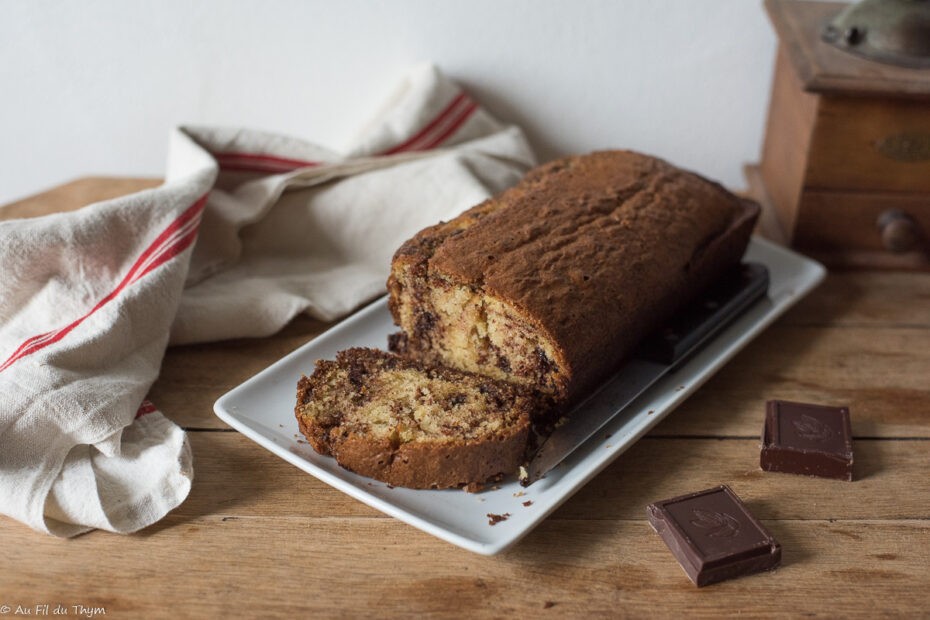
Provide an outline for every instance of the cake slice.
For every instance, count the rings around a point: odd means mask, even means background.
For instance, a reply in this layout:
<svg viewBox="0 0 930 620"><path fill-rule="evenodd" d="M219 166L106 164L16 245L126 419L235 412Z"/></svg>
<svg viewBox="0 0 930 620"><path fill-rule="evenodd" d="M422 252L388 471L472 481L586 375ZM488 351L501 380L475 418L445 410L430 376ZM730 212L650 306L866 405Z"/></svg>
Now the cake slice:
<svg viewBox="0 0 930 620"><path fill-rule="evenodd" d="M401 331L390 339L396 353L430 364L441 364L526 386L544 394L557 403L571 403L588 394L618 367L642 340L700 292L741 260L759 212L758 205L739 199L719 185L653 157L627 151L607 151L561 159L531 170L518 185L448 221L425 229L406 242L394 256L388 285L390 310Z"/></svg>
<svg viewBox="0 0 930 620"><path fill-rule="evenodd" d="M299 379L295 412L302 433L319 454L332 455L341 467L392 485L414 488L447 488L479 484L508 474L516 474L525 457L535 401L518 387L483 376L440 367L434 367L375 349L354 348L338 353L335 361L319 360L312 375Z"/></svg>

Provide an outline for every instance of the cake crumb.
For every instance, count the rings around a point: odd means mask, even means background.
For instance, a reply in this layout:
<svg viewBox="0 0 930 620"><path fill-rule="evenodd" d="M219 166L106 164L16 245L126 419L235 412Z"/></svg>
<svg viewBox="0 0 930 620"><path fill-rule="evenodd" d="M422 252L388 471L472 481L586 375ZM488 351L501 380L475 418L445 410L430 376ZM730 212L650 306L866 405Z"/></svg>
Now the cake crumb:
<svg viewBox="0 0 930 620"><path fill-rule="evenodd" d="M484 490L484 484L476 482L472 482L467 484L463 487L463 490L468 493L477 493Z"/></svg>
<svg viewBox="0 0 930 620"><path fill-rule="evenodd" d="M513 497L521 497L525 495L525 492L521 490L522 491L520 491L513 493Z"/></svg>
<svg viewBox="0 0 930 620"><path fill-rule="evenodd" d="M395 486L390 484L386 484L386 487L389 489L394 489L395 487Z"/></svg>
<svg viewBox="0 0 930 620"><path fill-rule="evenodd" d="M647 415L651 415L654 414L654 410L649 410L647 414Z"/></svg>
<svg viewBox="0 0 930 620"><path fill-rule="evenodd" d="M505 513L501 515L492 513L486 513L489 520L488 523L491 526L506 520L511 516L510 513Z"/></svg>
<svg viewBox="0 0 930 620"><path fill-rule="evenodd" d="M534 503L530 500L526 500L528 501L525 501L521 504L525 507L528 507L532 505Z"/></svg>

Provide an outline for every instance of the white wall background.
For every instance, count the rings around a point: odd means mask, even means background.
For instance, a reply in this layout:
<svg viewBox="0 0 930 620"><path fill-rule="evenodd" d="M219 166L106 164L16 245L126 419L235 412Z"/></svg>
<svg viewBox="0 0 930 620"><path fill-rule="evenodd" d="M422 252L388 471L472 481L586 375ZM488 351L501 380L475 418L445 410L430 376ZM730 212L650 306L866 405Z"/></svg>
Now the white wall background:
<svg viewBox="0 0 930 620"><path fill-rule="evenodd" d="M0 204L78 176L92 174L159 176L162 172L169 128L184 123L248 126L291 134L339 149L377 108L409 65L429 59L465 86L496 115L523 125L541 159L603 147L629 147L656 154L737 187L743 186L742 165L759 157L768 101L776 40L760 0L253 0L81 0L0 0Z"/></svg>

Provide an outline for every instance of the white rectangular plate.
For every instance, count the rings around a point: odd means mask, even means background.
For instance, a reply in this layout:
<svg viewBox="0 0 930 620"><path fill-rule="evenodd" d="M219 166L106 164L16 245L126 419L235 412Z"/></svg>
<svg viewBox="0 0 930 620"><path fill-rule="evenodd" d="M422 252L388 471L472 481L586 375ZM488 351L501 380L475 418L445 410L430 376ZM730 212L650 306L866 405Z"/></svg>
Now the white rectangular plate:
<svg viewBox="0 0 930 620"><path fill-rule="evenodd" d="M300 375L312 373L316 359L333 359L337 351L356 346L386 348L388 334L396 331L388 311L385 297L377 300L221 397L215 404L214 411L224 422L290 463L356 499L424 531L473 552L492 556L512 545L686 399L751 340L822 280L826 272L821 265L763 239L753 238L745 259L762 263L770 270L769 294L721 332L686 363L664 377L611 420L604 428L540 481L524 489L514 477L476 495L459 490L415 490L391 487L340 468L331 457L318 456L300 437L294 414L296 384ZM511 515L506 520L490 526L488 514Z"/></svg>

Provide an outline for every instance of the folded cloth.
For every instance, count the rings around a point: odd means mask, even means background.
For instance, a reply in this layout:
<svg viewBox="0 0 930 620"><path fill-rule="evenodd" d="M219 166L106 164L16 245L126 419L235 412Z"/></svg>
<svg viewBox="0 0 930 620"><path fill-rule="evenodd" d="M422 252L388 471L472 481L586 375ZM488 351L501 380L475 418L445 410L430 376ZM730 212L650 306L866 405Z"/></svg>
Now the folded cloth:
<svg viewBox="0 0 930 620"><path fill-rule="evenodd" d="M393 250L420 228L451 217L517 181L535 160L519 128L502 124L432 66L413 69L395 95L342 155L294 138L240 129L182 127L172 132L165 183L160 187L62 214L0 223L0 491L0 512L44 532L69 537L96 527L125 534L157 521L186 498L192 479L192 457L185 433L144 398L157 375L167 345L273 334L301 311L331 321L383 292Z"/></svg>

